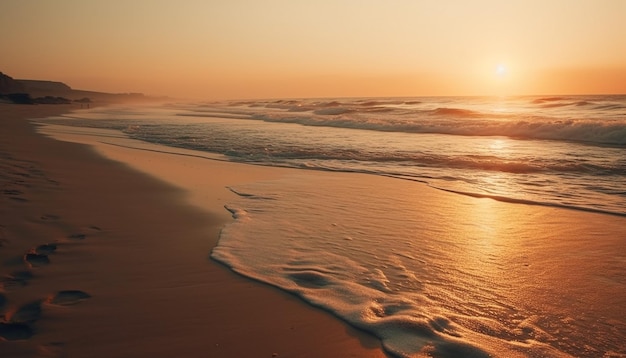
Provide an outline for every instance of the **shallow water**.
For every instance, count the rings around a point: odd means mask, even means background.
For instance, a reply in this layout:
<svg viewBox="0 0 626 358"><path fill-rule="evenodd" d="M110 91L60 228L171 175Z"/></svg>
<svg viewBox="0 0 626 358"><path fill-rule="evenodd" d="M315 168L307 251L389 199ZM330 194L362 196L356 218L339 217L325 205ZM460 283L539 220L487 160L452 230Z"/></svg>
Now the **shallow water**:
<svg viewBox="0 0 626 358"><path fill-rule="evenodd" d="M320 306L353 325L379 336L388 354L403 357L430 355L435 357L482 356L562 357L626 357L626 254L624 248L626 217L626 98L622 96L579 96L573 97L361 99L259 101L198 104L171 104L164 107L107 107L77 113L47 122L117 129L144 141L209 152L228 160L258 164L314 169L297 176L231 188L240 198L227 206L237 220L225 227L212 256L242 274L298 294L309 303ZM338 176L328 171L358 172Z"/></svg>
<svg viewBox="0 0 626 358"><path fill-rule="evenodd" d="M357 175L345 177L319 176L308 174L232 188L241 198L227 207L237 220L225 228L212 256L242 274L296 293L312 304L325 308L355 326L371 332L381 338L386 350L393 355L405 357L423 354L448 357L497 355L501 356L562 357L598 357L625 352L626 330L626 253L621 249L626 238L619 227L626 225L624 218L505 203L446 194L442 197L406 181ZM578 217L595 222L574 226Z"/></svg>
<svg viewBox="0 0 626 358"><path fill-rule="evenodd" d="M98 126L123 130L133 138L168 145L222 154L230 160L260 164L335 171L353 171L400 177L425 182L434 187L477 196L488 196L501 200L559 206L626 215L626 96L575 96L571 97L457 98L302 100L234 102L202 104L173 104L159 108L103 108L55 120L65 124Z"/></svg>

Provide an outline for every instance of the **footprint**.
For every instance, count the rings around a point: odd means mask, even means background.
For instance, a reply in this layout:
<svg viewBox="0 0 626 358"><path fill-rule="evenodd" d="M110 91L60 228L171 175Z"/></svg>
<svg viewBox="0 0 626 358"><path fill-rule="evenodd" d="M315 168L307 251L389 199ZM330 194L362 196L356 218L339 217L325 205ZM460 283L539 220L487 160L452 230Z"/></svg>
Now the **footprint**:
<svg viewBox="0 0 626 358"><path fill-rule="evenodd" d="M5 244L9 242L6 238L6 235L4 230L4 226L2 225L0 225L0 248L4 246Z"/></svg>
<svg viewBox="0 0 626 358"><path fill-rule="evenodd" d="M52 296L48 298L48 302L55 305L71 305L76 304L82 301L91 297L92 296L85 292L78 290L63 290L58 292Z"/></svg>
<svg viewBox="0 0 626 358"><path fill-rule="evenodd" d="M76 234L72 234L68 236L68 239L73 240L83 240L85 239L87 235L86 234L78 233Z"/></svg>
<svg viewBox="0 0 626 358"><path fill-rule="evenodd" d="M47 243L49 244L43 244L36 247L34 251L36 254L43 255L48 255L54 252L57 248L57 244L51 243Z"/></svg>
<svg viewBox="0 0 626 358"><path fill-rule="evenodd" d="M1 279L6 287L17 286L26 286L30 280L34 277L31 271L25 270L21 271L16 271L8 275Z"/></svg>
<svg viewBox="0 0 626 358"><path fill-rule="evenodd" d="M56 215L52 214L45 214L40 217L41 220L48 221L55 221L60 219L60 217Z"/></svg>
<svg viewBox="0 0 626 358"><path fill-rule="evenodd" d="M3 191L2 189L2 194L12 200L17 201L24 202L29 201L21 196L24 194L22 191L14 189L4 189Z"/></svg>
<svg viewBox="0 0 626 358"><path fill-rule="evenodd" d="M42 312L41 303L42 303L41 299L33 302L26 304L20 307L14 312L7 314L8 319L8 323L21 324L28 324L33 323L37 321L41 318Z"/></svg>
<svg viewBox="0 0 626 358"><path fill-rule="evenodd" d="M31 338L34 334L33 329L29 325L20 323L8 323L0 322L0 337L10 341L15 340L23 340Z"/></svg>
<svg viewBox="0 0 626 358"><path fill-rule="evenodd" d="M61 342L49 342L51 343L40 345L38 348L38 353L43 357L48 357L52 358L57 357L66 357L66 354L64 354L64 349L65 343Z"/></svg>
<svg viewBox="0 0 626 358"><path fill-rule="evenodd" d="M0 313L2 313L3 312L5 307L6 307L7 301L8 301L5 294L4 293L0 293Z"/></svg>
<svg viewBox="0 0 626 358"><path fill-rule="evenodd" d="M25 262L29 264L33 267L37 267L46 265L50 263L50 261L47 255L35 253L26 253L23 258Z"/></svg>
<svg viewBox="0 0 626 358"><path fill-rule="evenodd" d="M9 196L16 196L21 195L24 193L18 190L12 189L6 189L2 191L3 194Z"/></svg>

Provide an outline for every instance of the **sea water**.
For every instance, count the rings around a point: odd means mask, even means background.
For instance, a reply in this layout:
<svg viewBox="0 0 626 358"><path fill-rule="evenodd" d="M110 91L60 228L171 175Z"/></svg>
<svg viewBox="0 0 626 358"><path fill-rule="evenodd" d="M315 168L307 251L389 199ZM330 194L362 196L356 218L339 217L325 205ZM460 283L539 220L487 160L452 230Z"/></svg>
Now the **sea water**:
<svg viewBox="0 0 626 358"><path fill-rule="evenodd" d="M573 210L607 223L626 222L626 96L571 96L559 97L473 98L311 99L170 104L157 107L105 107L49 120L57 123L120 129L135 139L218 154L231 161L309 169L301 175L230 188L240 198L226 206L236 220L224 228L212 257L242 274L287 290L380 338L389 355L482 356L488 355L617 357L626 355L626 265L625 234L608 224L605 231L592 221L567 230L557 223L562 209ZM424 194L425 184L433 191L445 192L448 199ZM354 173L349 175L331 175L333 171Z"/></svg>

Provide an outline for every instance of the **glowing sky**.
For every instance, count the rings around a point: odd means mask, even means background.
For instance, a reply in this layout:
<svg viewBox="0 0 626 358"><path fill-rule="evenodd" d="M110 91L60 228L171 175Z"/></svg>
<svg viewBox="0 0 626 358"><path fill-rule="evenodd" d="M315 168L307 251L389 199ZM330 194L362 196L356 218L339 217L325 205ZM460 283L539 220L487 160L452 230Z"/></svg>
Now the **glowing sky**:
<svg viewBox="0 0 626 358"><path fill-rule="evenodd" d="M51 79L65 82L74 88L114 92L140 92L157 95L188 96L208 99L229 98L455 95L626 93L626 0L475 0L471 1L369 0L226 0L222 1L200 0L169 1L159 0L1 0L0 6L0 71L16 78Z"/></svg>

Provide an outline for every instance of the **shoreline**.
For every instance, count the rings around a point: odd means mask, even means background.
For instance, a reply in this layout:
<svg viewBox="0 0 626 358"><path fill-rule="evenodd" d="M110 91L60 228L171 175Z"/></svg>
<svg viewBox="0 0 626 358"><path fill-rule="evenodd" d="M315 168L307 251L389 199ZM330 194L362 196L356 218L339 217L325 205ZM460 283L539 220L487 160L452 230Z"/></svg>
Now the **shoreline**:
<svg viewBox="0 0 626 358"><path fill-rule="evenodd" d="M217 240L221 227L232 218L222 205L231 194L223 183L280 176L280 168L257 167L210 161L197 170L220 171L206 183L202 197L189 197L180 189L121 163L105 158L92 147L55 140L35 132L34 125L25 119L61 114L76 108L72 106L22 106L1 104L0 147L3 185L0 259L3 281L0 291L6 302L1 308L9 320L29 304L38 301L39 313L31 317L32 337L22 340L0 340L0 350L17 357L45 356L92 357L133 357L184 356L188 357L281 356L311 357L336 356L385 357L377 338L352 328L325 311L309 306L290 293L241 277L208 257ZM168 171L165 155L110 147L109 155L131 155L148 167L154 167L154 159L159 158L160 170ZM55 243L58 249L48 255L49 263L31 267L22 261L25 252L47 243ZM81 291L90 296L71 305L60 305L45 301L48 296L63 290ZM172 180L195 177L172 171ZM24 273L24 285L7 280ZM199 208L201 202L210 208L204 211Z"/></svg>
<svg viewBox="0 0 626 358"><path fill-rule="evenodd" d="M11 356L218 356L286 356L301 357L336 356L385 357L382 346L388 352L414 351L421 355L454 356L477 347L476 355L521 357L539 353L546 356L596 356L590 353L621 351L622 344L614 330L623 327L622 265L623 219L615 216L553 207L519 204L455 194L401 180L356 173L310 172L298 169L252 165L225 161L211 154L139 141L113 130L35 123L21 125L18 131L0 131L1 172L14 173L23 190L2 187L5 200L22 209L39 203L37 211L27 210L1 224L1 238L19 237L31 245L9 258L0 246L3 275L22 263L25 251L39 249L40 237L54 236L59 249L49 255L50 261L14 276L27 281L23 288L6 287L5 323L20 315L36 328L34 338L20 342L0 342L0 351L12 348ZM394 338L403 336L377 330L377 326L385 317L371 321L350 318L368 311L371 302L380 302L373 296L347 316L331 304L316 308L316 293L254 272L257 262L289 269L291 245L283 242L280 252L266 254L283 225L272 216L259 216L265 209L234 202L238 186L275 185L280 194L306 199L282 214L289 221L307 223L314 231L327 225L333 216L319 215L315 208L337 199L344 208L360 206L361 200L371 204L363 211L348 212L346 224L372 247L383 244L378 230L368 231L360 220L378 212L393 215L386 221L407 224L393 235L410 239L394 248L425 259L406 263L420 281L433 282L412 293L420 303L423 295L438 297L432 304L413 308L426 315L427 340L409 349ZM270 224L240 237L247 251L226 266L209 259L224 224L234 220L224 206L233 204L248 208L253 222ZM470 305L487 305L490 310L465 317L445 306L460 296L446 296L450 290L460 290ZM428 323L441 317L450 321L460 334L451 336ZM605 339L586 338L590 318L603 321L614 316L597 330ZM55 303L52 295L59 290L73 290L67 305ZM381 341L344 323L345 316L355 326L385 338ZM571 326L575 329L562 337L558 326ZM347 193L347 198L328 198L325 193ZM487 323L488 334L469 328ZM402 331L405 324L401 316L394 326ZM382 261L389 267L396 267L396 261ZM241 277L235 271L269 284ZM310 216L328 218L317 223ZM300 208L311 208L297 218ZM0 335L6 334L7 326L0 326ZM276 257L265 263L260 257ZM77 297L76 290L90 296ZM403 274L392 279L401 283Z"/></svg>

